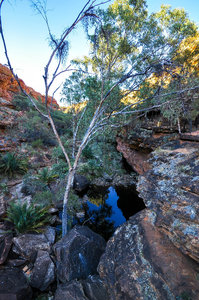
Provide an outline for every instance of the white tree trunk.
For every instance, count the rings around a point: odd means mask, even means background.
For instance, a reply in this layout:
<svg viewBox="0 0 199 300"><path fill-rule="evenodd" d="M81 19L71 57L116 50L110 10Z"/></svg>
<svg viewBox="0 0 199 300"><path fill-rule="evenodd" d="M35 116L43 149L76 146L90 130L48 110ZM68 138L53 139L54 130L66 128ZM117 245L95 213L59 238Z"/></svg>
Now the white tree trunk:
<svg viewBox="0 0 199 300"><path fill-rule="evenodd" d="M67 213L67 205L69 197L69 193L71 188L73 184L74 179L75 171L74 169L70 169L69 172L68 176L67 183L65 191L63 204L62 221L62 236L63 236L67 234L67 220L68 222Z"/></svg>
<svg viewBox="0 0 199 300"><path fill-rule="evenodd" d="M178 131L180 135L181 133L181 131L180 120L178 116L177 120L178 126Z"/></svg>

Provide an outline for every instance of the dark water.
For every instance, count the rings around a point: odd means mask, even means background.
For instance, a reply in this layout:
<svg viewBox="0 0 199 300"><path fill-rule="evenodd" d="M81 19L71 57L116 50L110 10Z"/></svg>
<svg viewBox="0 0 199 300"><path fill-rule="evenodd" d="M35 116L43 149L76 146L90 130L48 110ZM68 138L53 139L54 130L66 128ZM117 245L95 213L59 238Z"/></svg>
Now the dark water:
<svg viewBox="0 0 199 300"><path fill-rule="evenodd" d="M88 193L90 199L83 206L85 213L85 217L81 219L76 220L75 223L83 224L89 226L91 229L105 237L105 239L109 239L117 227L122 224L132 216L141 210L145 208L143 200L139 197L134 185L128 189L118 188L116 189L112 187L106 190L96 191Z"/></svg>
<svg viewBox="0 0 199 300"><path fill-rule="evenodd" d="M123 216L123 211L118 206L118 201L119 197L117 194L116 190L112 187L111 186L108 190L108 196L105 202L108 206L111 206L112 210L111 216L106 219L109 220L113 222L114 223L114 227L117 227L126 221L126 219L124 215Z"/></svg>

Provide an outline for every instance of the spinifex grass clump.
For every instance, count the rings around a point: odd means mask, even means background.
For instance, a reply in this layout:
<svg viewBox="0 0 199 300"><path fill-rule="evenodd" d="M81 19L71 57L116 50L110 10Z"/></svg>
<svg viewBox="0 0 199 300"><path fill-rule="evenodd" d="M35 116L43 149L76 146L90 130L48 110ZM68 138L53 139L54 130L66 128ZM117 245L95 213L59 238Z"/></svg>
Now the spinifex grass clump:
<svg viewBox="0 0 199 300"><path fill-rule="evenodd" d="M27 161L26 159L19 156L14 153L7 153L1 157L0 160L0 169L1 173L3 173L8 176L11 177L16 173L23 174L27 172Z"/></svg>
<svg viewBox="0 0 199 300"><path fill-rule="evenodd" d="M29 205L26 203L23 204L18 201L19 202L11 202L7 210L7 217L6 219L14 224L16 232L18 233L33 232L41 232L43 227L49 222L48 207L34 206L36 205L31 204Z"/></svg>

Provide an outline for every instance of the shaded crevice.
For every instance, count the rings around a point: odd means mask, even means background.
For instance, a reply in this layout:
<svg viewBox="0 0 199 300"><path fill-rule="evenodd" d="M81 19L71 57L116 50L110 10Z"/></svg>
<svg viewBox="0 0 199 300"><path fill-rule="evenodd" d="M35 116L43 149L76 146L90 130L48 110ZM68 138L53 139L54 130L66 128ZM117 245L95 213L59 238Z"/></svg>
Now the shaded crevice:
<svg viewBox="0 0 199 300"><path fill-rule="evenodd" d="M122 165L123 169L127 172L127 174L133 173L131 172L135 173L135 171L131 165L127 162L126 157L125 159L123 155L122 157Z"/></svg>
<svg viewBox="0 0 199 300"><path fill-rule="evenodd" d="M116 186L116 191L119 198L117 201L117 205L121 210L126 220L127 220L132 216L142 210L146 208L146 207L142 198L140 198L135 185L130 186L132 187L124 188L117 188Z"/></svg>

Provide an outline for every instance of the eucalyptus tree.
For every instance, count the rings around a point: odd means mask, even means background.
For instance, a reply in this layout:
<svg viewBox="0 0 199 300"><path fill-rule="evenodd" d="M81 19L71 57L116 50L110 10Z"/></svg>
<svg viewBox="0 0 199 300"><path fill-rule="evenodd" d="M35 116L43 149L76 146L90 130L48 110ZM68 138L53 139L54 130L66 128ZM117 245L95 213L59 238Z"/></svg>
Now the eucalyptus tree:
<svg viewBox="0 0 199 300"><path fill-rule="evenodd" d="M163 72L172 73L174 69L174 55L178 47L183 39L196 33L196 25L188 19L185 12L176 10L173 12L168 9L165 13L164 6L159 15L147 16L146 1L138 1L118 0L108 7L106 11L100 9L96 12L97 18L91 18L85 25L87 33L91 46L90 56L73 62L80 72L82 72L82 78L75 79L71 77L69 86L71 90L68 89L68 78L65 83L63 93L67 97L73 97L73 92L77 97L77 81L81 80L78 93L78 102L85 101L86 105L79 117L75 132L75 141L79 132L80 143L75 152L75 146L74 149L75 162L73 166L76 172L82 151L89 141L93 139L99 131L107 127L114 128L121 125L121 117L138 113L144 113L150 109L159 108L172 100L160 102L160 94L162 90L167 95L161 95L161 99L170 96L174 97L183 91L166 91L162 84L150 89L146 95L146 82L154 73L160 76ZM124 106L120 100L126 95L136 91L136 101L132 104ZM162 20L163 16L165 20L173 16L173 20L166 22ZM147 103L147 106L143 108L143 103ZM142 105L138 110L138 104ZM153 99L150 105L148 104Z"/></svg>

